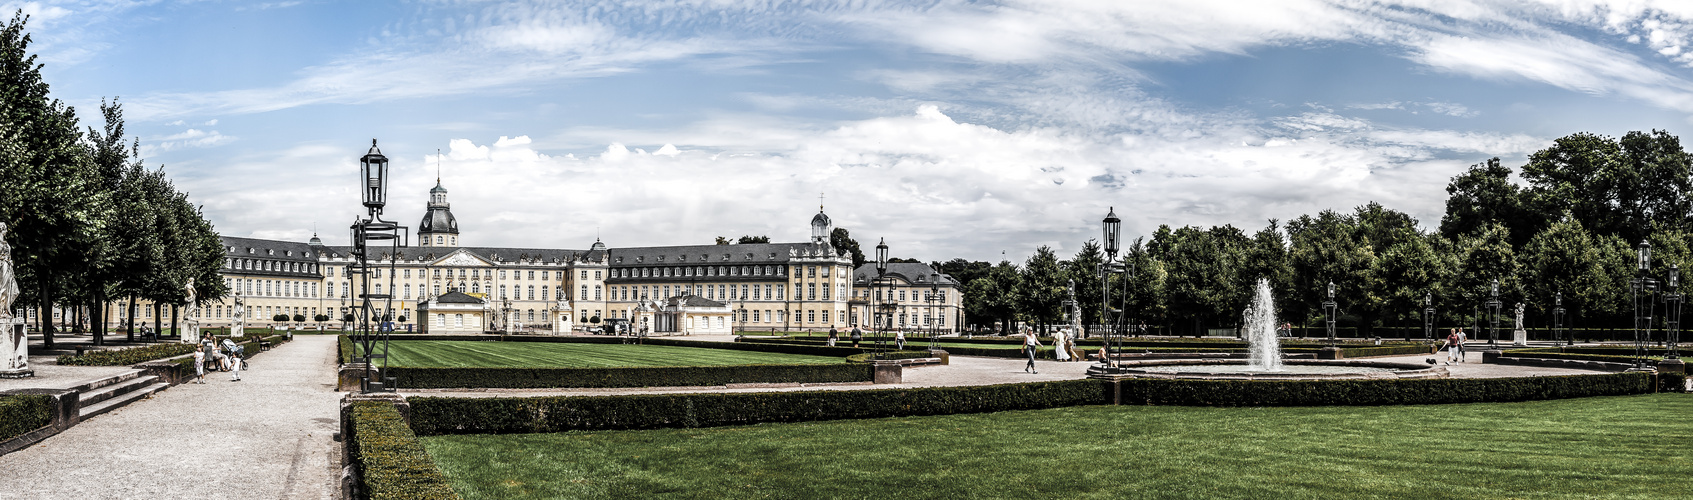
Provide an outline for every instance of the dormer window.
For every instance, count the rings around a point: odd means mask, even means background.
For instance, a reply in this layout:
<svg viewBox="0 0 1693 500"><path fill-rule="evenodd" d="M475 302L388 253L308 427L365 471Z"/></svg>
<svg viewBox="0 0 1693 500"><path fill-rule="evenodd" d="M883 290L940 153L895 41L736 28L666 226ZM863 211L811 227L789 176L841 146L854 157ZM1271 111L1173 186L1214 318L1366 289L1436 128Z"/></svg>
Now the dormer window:
<svg viewBox="0 0 1693 500"><path fill-rule="evenodd" d="M247 253L252 254L255 252L255 249L251 247L250 247L248 248L247 249Z"/></svg>
<svg viewBox="0 0 1693 500"><path fill-rule="evenodd" d="M657 261L660 262L664 262L665 260L665 256L659 255L661 256L657 256Z"/></svg>

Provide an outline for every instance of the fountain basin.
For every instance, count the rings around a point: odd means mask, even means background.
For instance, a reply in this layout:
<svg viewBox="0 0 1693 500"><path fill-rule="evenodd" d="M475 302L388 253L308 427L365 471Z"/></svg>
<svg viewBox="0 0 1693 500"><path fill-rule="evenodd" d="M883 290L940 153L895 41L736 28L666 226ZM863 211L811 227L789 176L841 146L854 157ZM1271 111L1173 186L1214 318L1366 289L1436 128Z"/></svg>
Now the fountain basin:
<svg viewBox="0 0 1693 500"><path fill-rule="evenodd" d="M1349 380L1446 378L1450 375L1444 365L1435 365L1354 360L1301 360L1283 359L1281 371L1253 371L1247 360L1229 359L1168 359L1163 360L1125 361L1114 367L1095 365L1088 369L1089 378L1117 379L1130 378L1215 380Z"/></svg>

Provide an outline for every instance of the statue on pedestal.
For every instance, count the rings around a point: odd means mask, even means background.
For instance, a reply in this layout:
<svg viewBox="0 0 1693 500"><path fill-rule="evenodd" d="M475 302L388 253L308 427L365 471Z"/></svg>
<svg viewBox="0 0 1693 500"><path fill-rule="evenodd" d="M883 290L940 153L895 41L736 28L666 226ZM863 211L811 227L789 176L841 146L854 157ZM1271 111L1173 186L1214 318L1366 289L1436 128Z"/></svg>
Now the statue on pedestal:
<svg viewBox="0 0 1693 500"><path fill-rule="evenodd" d="M246 312L244 302L238 290L234 298L234 307L233 305L235 320L229 335L235 337L245 336Z"/></svg>
<svg viewBox="0 0 1693 500"><path fill-rule="evenodd" d="M1515 330L1523 330L1523 320L1525 305L1520 302L1516 304L1515 311Z"/></svg>
<svg viewBox="0 0 1693 500"><path fill-rule="evenodd" d="M196 288L193 278L189 278L185 286L185 304L182 310L183 329L180 336L181 343L196 343L199 339L199 331L197 313L198 309Z"/></svg>
<svg viewBox="0 0 1693 500"><path fill-rule="evenodd" d="M0 378L18 378L34 376L29 366L27 336L23 328L22 318L13 318L12 305L19 296L21 291L16 281L10 247L5 238L9 228L6 223L0 221L0 328L4 329L0 339Z"/></svg>

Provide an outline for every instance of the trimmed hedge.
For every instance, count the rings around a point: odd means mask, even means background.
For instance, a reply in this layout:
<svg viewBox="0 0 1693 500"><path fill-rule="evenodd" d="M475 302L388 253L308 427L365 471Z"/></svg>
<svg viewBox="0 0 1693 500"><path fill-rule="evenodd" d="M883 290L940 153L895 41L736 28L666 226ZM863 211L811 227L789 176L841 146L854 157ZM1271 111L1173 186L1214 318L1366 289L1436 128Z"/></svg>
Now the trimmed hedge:
<svg viewBox="0 0 1693 500"><path fill-rule="evenodd" d="M1390 405L1506 402L1653 393L1655 388L1652 375L1647 372L1614 374L1482 379L1352 380L1292 381L1186 380L1178 379L1126 379L1118 382L1122 404L1198 406L1289 406Z"/></svg>
<svg viewBox="0 0 1693 500"><path fill-rule="evenodd" d="M774 422L792 422L973 413L1039 409L1107 403L1106 385L1093 379L984 386L873 390L756 393L719 393L576 397L485 398L411 398L411 428L419 435L558 432L572 430L596 430L706 427Z"/></svg>
<svg viewBox="0 0 1693 500"><path fill-rule="evenodd" d="M1658 392L1669 392L1680 393L1687 392L1687 375L1676 373L1659 373L1658 378L1659 384L1657 388Z"/></svg>
<svg viewBox="0 0 1693 500"><path fill-rule="evenodd" d="M0 395L0 441L5 441L50 425L52 421L52 397L44 395Z"/></svg>
<svg viewBox="0 0 1693 500"><path fill-rule="evenodd" d="M164 343L118 350L89 351L80 356L71 354L57 356L57 364L64 366L125 366L149 361L192 353L197 344L181 343Z"/></svg>
<svg viewBox="0 0 1693 500"><path fill-rule="evenodd" d="M815 383L860 382L873 380L873 367L866 364L843 363L816 365L754 365L675 367L538 368L418 367L389 366L388 374L396 379L396 387L404 389L439 388L599 388L689 386L714 386L735 383Z"/></svg>
<svg viewBox="0 0 1693 500"><path fill-rule="evenodd" d="M931 357L928 351L890 351L882 353L882 359L889 360L921 359ZM875 360L877 353L863 353L847 356L847 361L853 363L869 363Z"/></svg>
<svg viewBox="0 0 1693 500"><path fill-rule="evenodd" d="M394 406L386 402L360 401L351 404L352 433L347 440L352 457L360 472L362 498L377 499L456 499L460 498L451 488L438 468Z"/></svg>

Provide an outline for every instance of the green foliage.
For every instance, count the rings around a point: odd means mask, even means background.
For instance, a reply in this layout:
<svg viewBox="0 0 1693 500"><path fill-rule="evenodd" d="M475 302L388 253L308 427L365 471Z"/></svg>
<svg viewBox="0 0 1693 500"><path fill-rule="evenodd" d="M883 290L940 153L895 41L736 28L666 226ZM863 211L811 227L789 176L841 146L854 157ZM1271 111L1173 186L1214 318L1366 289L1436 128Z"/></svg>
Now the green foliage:
<svg viewBox="0 0 1693 500"><path fill-rule="evenodd" d="M768 236L756 236L744 235L737 239L736 244L767 244L771 241Z"/></svg>
<svg viewBox="0 0 1693 500"><path fill-rule="evenodd" d="M677 394L589 397L478 398L411 398L413 431L425 436L442 434L558 432L569 430L635 429L742 425L771 422L793 422L1007 411L1098 404L1105 402L1104 383L1091 380L938 388L797 392Z"/></svg>
<svg viewBox="0 0 1693 500"><path fill-rule="evenodd" d="M285 322L289 320L289 316L285 314L275 314L271 319L276 322Z"/></svg>
<svg viewBox="0 0 1693 500"><path fill-rule="evenodd" d="M1619 374L1475 379L1280 381L1191 380L1173 379L1132 379L1120 381L1121 401L1125 404L1211 406L1317 406L1340 405L1398 405L1509 402L1599 396L1654 393L1652 375L1647 373L1623 373Z"/></svg>
<svg viewBox="0 0 1693 500"><path fill-rule="evenodd" d="M840 227L837 227L831 230L830 239L830 245L843 255L850 255L852 260L853 269L863 266L866 260L858 242L851 237L848 229Z"/></svg>
<svg viewBox="0 0 1693 500"><path fill-rule="evenodd" d="M1041 324L1058 323L1062 318L1061 302L1065 299L1069 275L1060 264L1055 254L1049 246L1041 245L1022 267L1022 285L1019 296L1018 309L1028 320Z"/></svg>
<svg viewBox="0 0 1693 500"><path fill-rule="evenodd" d="M535 342L519 341L515 336L504 342L436 340L419 341L394 339L389 345L388 361L390 365L420 367L580 368L659 366L698 366L776 364L840 364L845 353L832 352L829 356L822 356L775 352L753 352L749 349L736 349L737 345L724 343L730 348L700 347L649 343L638 344L570 342Z"/></svg>
<svg viewBox="0 0 1693 500"><path fill-rule="evenodd" d="M43 395L0 395L0 443L51 424L52 416L51 397Z"/></svg>
<svg viewBox="0 0 1693 500"><path fill-rule="evenodd" d="M860 382L873 380L870 365L842 363L840 364L696 366L564 368L466 368L390 366L387 373L396 378L397 387L409 389L430 388L599 388L624 387L715 386L736 383L821 383Z"/></svg>
<svg viewBox="0 0 1693 500"><path fill-rule="evenodd" d="M917 359L927 358L932 356L926 351L890 351L882 353L878 358L877 353L865 353L855 354L847 357L847 361L853 363L870 363L877 359L894 360Z"/></svg>
<svg viewBox="0 0 1693 500"><path fill-rule="evenodd" d="M325 322L329 321L330 317L324 314L318 314L313 316L313 321L318 322Z"/></svg>
<svg viewBox="0 0 1693 500"><path fill-rule="evenodd" d="M145 346L116 350L89 351L82 355L66 354L57 357L57 364L65 366L126 366L153 360L193 353L197 344L185 343L162 343Z"/></svg>
<svg viewBox="0 0 1693 500"><path fill-rule="evenodd" d="M393 405L386 402L360 401L352 403L350 410L352 435L347 439L354 462L359 469L362 491L365 497L373 500L388 499L459 499L445 480L433 460L418 441L416 436Z"/></svg>

